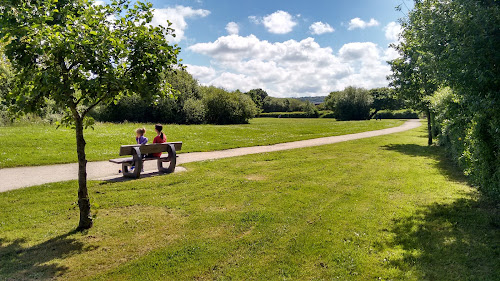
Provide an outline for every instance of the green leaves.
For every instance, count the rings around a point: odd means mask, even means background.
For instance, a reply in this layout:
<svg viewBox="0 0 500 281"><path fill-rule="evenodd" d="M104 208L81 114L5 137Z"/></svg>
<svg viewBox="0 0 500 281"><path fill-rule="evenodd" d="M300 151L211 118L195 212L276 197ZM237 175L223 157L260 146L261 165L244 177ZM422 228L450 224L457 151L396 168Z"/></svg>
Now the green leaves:
<svg viewBox="0 0 500 281"><path fill-rule="evenodd" d="M325 104L326 108L334 111L334 115L336 119L341 120L366 120L370 118L370 109L373 102L372 98L367 90L361 88L351 87L346 87L343 91L330 93L328 97L325 100Z"/></svg>
<svg viewBox="0 0 500 281"><path fill-rule="evenodd" d="M23 2L23 5L6 4L6 13L0 14L0 36L4 41L7 36L13 39L6 46L6 53L12 63L16 76L11 99L18 109L29 112L35 110L47 98L54 100L62 109L68 109L71 117L83 119L89 111L99 103L110 103L123 94L135 93L145 96L162 95L164 92L161 73L171 70L173 65L177 64L178 47L170 46L164 37L173 30L148 25L152 18L151 4L138 2L130 9L128 1L114 1L108 5L93 5L93 1L81 0L68 1L40 0L36 2ZM72 124L71 118L65 118L61 124L65 125ZM91 126L93 122L89 121L85 126Z"/></svg>
<svg viewBox="0 0 500 281"><path fill-rule="evenodd" d="M500 118L500 54L497 49L500 44L500 1L454 0L456 1L419 0L404 22L403 41L396 48L403 57L392 62L393 75L391 77L392 85L417 106L431 106L436 114L440 142L448 147L454 157L464 170L480 187L485 193L500 198ZM431 97L437 86L450 86L449 92L443 90Z"/></svg>

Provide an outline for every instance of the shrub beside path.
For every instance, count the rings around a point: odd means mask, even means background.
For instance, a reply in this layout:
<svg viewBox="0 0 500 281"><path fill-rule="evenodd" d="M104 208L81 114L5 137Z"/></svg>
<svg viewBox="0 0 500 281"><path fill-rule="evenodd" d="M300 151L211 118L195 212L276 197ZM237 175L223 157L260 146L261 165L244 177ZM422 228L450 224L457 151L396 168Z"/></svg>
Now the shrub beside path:
<svg viewBox="0 0 500 281"><path fill-rule="evenodd" d="M270 145L238 148L219 151L205 152L183 153L178 155L177 165L188 163L254 154L309 147L324 145L353 140L378 136L401 132L413 129L419 127L421 124L420 120L409 120L402 125L397 127L346 135L327 137ZM32 167L24 167L0 169L0 192L31 186L54 182L73 180L77 180L78 163L72 163L70 164L63 164ZM119 179L123 176L118 172L121 166L107 161L101 161L97 162L89 162L87 165L88 180L112 180ZM156 161L146 161L144 167L145 172L141 175L146 176L157 175ZM184 171L185 169L178 166L176 171Z"/></svg>

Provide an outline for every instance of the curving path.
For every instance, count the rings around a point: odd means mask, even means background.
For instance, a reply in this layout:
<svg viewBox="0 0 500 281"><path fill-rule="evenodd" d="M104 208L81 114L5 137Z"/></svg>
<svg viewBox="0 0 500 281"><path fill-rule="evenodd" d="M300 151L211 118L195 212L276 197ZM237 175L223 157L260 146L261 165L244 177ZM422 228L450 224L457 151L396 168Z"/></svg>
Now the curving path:
<svg viewBox="0 0 500 281"><path fill-rule="evenodd" d="M187 163L232 157L245 155L262 153L323 145L390 134L406 131L419 127L421 124L420 120L410 120L398 127L352 134L319 138L264 146L259 146L239 148L209 152L205 152L183 153L178 155L177 164ZM76 163L44 166L24 167L0 169L0 192L53 182L57 182L77 179L78 164ZM117 180L123 177L118 172L121 166L107 161L100 161L87 163L87 172L89 180ZM157 174L156 161L148 161L144 163L145 176ZM176 171L181 171L186 170L181 167L177 167Z"/></svg>

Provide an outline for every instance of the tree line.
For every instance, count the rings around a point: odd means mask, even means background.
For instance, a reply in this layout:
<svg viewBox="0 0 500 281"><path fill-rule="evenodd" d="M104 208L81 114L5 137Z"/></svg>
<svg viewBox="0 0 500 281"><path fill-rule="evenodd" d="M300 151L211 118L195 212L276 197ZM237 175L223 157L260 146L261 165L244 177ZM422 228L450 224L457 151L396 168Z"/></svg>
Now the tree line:
<svg viewBox="0 0 500 281"><path fill-rule="evenodd" d="M101 105L91 112L91 116L99 121L110 122L122 122L126 120L134 122L155 122L185 124L200 124L204 123L221 124L231 124L246 123L258 113L257 107L249 96L237 91L229 91L211 86L200 86L196 80L184 69L180 68L165 74L165 83L169 86L170 92L162 97L154 97L144 98L137 94L132 94L121 98L114 103Z"/></svg>
<svg viewBox="0 0 500 281"><path fill-rule="evenodd" d="M136 122L190 124L242 124L259 115L268 116L284 116L316 118L320 116L320 109L327 112L322 114L340 120L365 120L376 118L379 111L386 110L391 111L405 108L405 103L395 94L394 90L387 88L380 88L369 90L352 87L348 87L342 91L332 92L329 96L320 98L325 102L317 106L307 99L302 98L278 98L269 96L265 90L259 88L243 93L238 90L230 91L212 86L201 86L184 68L180 67L164 73L164 83L170 88L169 93L162 96L150 95L146 96L135 93L124 95L111 102L99 104L88 113L89 117L101 122ZM39 118L53 119L62 113L52 102L48 102L38 112ZM413 118L418 117L416 113L411 112L398 117L401 118ZM384 118L395 118L389 114L385 114Z"/></svg>

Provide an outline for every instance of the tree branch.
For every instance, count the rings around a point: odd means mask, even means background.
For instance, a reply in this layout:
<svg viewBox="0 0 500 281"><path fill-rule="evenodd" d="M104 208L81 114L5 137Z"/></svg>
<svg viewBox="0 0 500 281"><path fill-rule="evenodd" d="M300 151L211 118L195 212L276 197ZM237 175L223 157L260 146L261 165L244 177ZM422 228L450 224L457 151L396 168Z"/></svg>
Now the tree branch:
<svg viewBox="0 0 500 281"><path fill-rule="evenodd" d="M77 105L83 100L84 96L83 94L75 103Z"/></svg>
<svg viewBox="0 0 500 281"><path fill-rule="evenodd" d="M85 110L82 113L82 117L83 117L91 110L100 103L107 97L108 93L105 94L101 97L94 103Z"/></svg>
<svg viewBox="0 0 500 281"><path fill-rule="evenodd" d="M76 121L82 118L82 117L78 112L76 106L76 104L74 102L70 101L70 103L69 107L71 111L72 112L75 119L75 121Z"/></svg>

